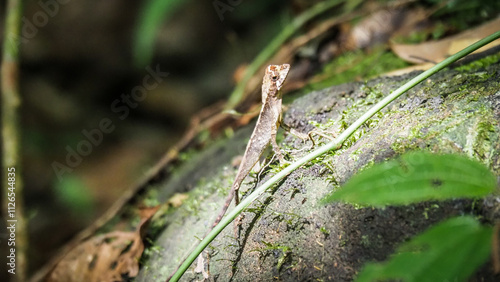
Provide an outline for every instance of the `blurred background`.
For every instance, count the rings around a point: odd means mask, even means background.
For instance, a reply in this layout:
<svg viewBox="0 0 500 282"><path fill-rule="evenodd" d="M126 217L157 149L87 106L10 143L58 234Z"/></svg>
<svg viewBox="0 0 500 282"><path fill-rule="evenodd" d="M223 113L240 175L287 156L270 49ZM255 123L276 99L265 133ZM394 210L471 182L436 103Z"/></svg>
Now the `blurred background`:
<svg viewBox="0 0 500 282"><path fill-rule="evenodd" d="M31 271L36 270L66 241L105 211L125 190L139 180L180 137L185 130L190 117L203 107L227 98L233 86L233 73L239 65L249 61L291 18L290 5L287 1L254 1L242 4L241 8L224 12L222 21L211 1L58 1L26 1L22 27L20 87L23 99L22 118L26 213L29 220L30 243L29 254ZM123 107L122 94L130 95L133 88L143 84L144 77L148 75L147 67L169 73L156 87L147 93L147 97L122 120L122 112L113 111L112 104L117 98ZM66 157L83 140L88 140L81 132L99 128L101 119L110 119L115 127L111 133L104 135L100 144L92 147L89 156L83 156L80 164L68 172L56 164L67 165ZM2 2L2 15L5 15L5 1ZM59 179L55 167L61 168Z"/></svg>
<svg viewBox="0 0 500 282"><path fill-rule="evenodd" d="M25 186L26 215L29 221L30 244L29 255L31 272L37 269L68 240L106 210L125 190L139 180L184 133L191 117L205 107L227 99L239 76L237 69L243 68L296 17L320 1L293 0L215 1L189 1L169 0L129 1L117 0L95 1L43 0L26 1L22 27L20 84L23 101L22 109L23 159ZM500 9L498 1L429 1L407 1L405 17L415 19L413 40L423 41L452 35L496 17ZM292 65L303 66L299 76L302 81L320 72L332 72L333 65L328 66L353 39L341 32L361 22L363 18L353 17L324 31L319 39L294 54ZM112 121L113 131L102 135L102 142L91 147L74 168L67 166L69 154L89 138L84 134L100 127L103 119ZM131 94L135 86L141 86L152 70L166 73L137 105L130 106L123 97ZM377 39L382 45L378 58L389 51L386 32ZM373 44L361 44L358 37L355 48L373 50ZM357 65L356 61L344 60L342 64L346 70ZM377 6L388 1L365 1L364 6ZM363 1L338 1L356 8ZM364 75L357 74L348 78L361 80L367 77L366 66ZM408 63L400 59L392 68L406 67ZM333 9L321 17L326 19L337 12ZM5 1L1 1L1 14L5 16ZM128 110L116 110L127 103ZM428 11L422 17L416 10ZM367 68L381 67L376 62ZM304 33L314 23L303 27ZM322 86L338 83L330 81ZM8 235L2 231L0 239ZM3 31L4 16L0 22ZM0 250L6 247L2 241Z"/></svg>

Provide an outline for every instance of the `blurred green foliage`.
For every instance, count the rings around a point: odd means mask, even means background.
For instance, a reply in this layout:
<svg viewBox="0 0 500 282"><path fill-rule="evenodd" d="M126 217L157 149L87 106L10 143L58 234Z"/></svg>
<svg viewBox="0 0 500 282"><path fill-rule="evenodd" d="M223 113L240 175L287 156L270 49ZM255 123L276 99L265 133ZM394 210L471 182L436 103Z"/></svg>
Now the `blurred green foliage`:
<svg viewBox="0 0 500 282"><path fill-rule="evenodd" d="M150 63L154 53L155 40L160 26L165 21L184 4L189 1L183 0L148 0L140 13L133 42L134 62L136 66L141 67Z"/></svg>
<svg viewBox="0 0 500 282"><path fill-rule="evenodd" d="M80 178L72 175L67 175L60 180L62 181L56 181L53 186L55 191L55 195L58 202L65 206L74 214L79 216L92 217L94 206L94 200L89 191L87 187Z"/></svg>

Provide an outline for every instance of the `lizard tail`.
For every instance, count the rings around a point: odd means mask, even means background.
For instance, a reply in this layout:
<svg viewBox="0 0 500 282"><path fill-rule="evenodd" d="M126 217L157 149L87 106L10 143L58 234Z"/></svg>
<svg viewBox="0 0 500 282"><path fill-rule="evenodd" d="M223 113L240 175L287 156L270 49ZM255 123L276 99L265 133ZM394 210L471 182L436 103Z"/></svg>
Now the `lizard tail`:
<svg viewBox="0 0 500 282"><path fill-rule="evenodd" d="M220 211L217 218L216 219L210 228L206 233L204 237L206 237L215 227L222 219L231 203L233 198L234 198L234 193L239 189L231 189L231 190L225 201L224 205Z"/></svg>
<svg viewBox="0 0 500 282"><path fill-rule="evenodd" d="M231 189L230 193L229 194L226 199L225 203L220 212L218 216L210 228L205 234L204 237L206 237L220 221L221 221L233 199L235 191L239 190L237 189ZM182 264L181 263L173 273L168 277L166 281L168 282L173 276L175 274ZM188 256L184 257L182 261L184 262L187 258L187 257ZM193 247L196 246L195 244Z"/></svg>

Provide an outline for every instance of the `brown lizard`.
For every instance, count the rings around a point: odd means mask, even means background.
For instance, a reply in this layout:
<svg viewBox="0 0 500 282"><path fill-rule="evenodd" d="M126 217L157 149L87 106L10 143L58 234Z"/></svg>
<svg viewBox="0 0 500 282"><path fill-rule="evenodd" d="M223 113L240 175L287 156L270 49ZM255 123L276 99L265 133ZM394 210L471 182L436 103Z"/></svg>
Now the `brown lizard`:
<svg viewBox="0 0 500 282"><path fill-rule="evenodd" d="M282 97L279 92L285 80L290 69L290 64L283 64L281 65L269 65L266 69L263 79L262 90L262 107L256 125L248 143L233 184L224 204L218 216L208 231L206 232L205 237L210 233L217 224L221 221L234 197L235 199L235 204L238 205L239 201L238 191L243 181L257 162L269 143L271 143L273 150L283 164L284 159L276 142L277 131L281 123L282 113ZM175 272L175 271L167 280L168 282Z"/></svg>
<svg viewBox="0 0 500 282"><path fill-rule="evenodd" d="M234 197L236 206L239 204L239 200L238 191L241 184L257 162L269 143L271 143L273 150L283 164L284 159L276 142L276 137L277 131L281 123L282 113L282 96L279 91L283 85L290 68L290 64L283 64L281 65L269 65L266 69L263 79L262 90L262 107L256 125L248 143L236 176L228 196L227 197L225 203L218 216L207 233L207 234L221 221Z"/></svg>

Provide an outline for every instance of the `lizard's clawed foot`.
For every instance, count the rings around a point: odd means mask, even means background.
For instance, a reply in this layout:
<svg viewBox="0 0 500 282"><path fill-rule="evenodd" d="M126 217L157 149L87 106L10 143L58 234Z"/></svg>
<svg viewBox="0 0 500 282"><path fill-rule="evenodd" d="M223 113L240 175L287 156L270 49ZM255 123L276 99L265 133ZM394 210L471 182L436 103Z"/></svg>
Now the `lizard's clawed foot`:
<svg viewBox="0 0 500 282"><path fill-rule="evenodd" d="M279 154L276 154L278 158L281 168L282 167L289 165L292 162L287 161L280 152Z"/></svg>
<svg viewBox="0 0 500 282"><path fill-rule="evenodd" d="M234 221L234 235L237 240L239 237L240 226L242 225L242 220L244 219L244 215L242 214L240 214Z"/></svg>

